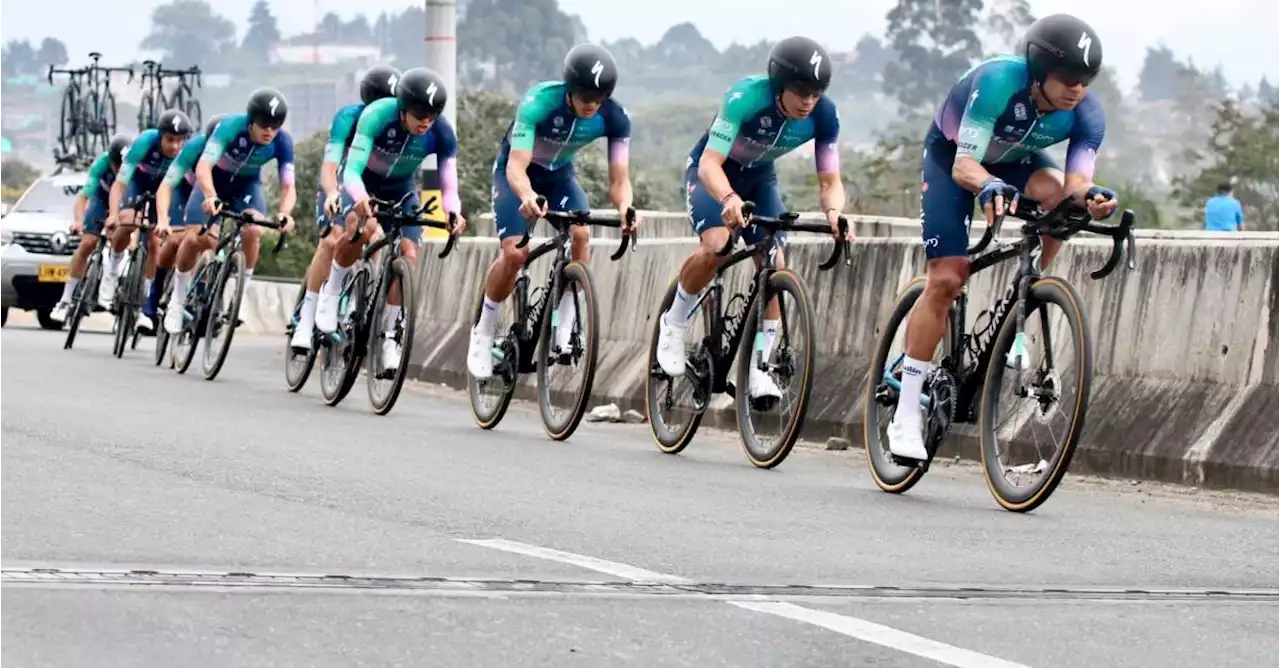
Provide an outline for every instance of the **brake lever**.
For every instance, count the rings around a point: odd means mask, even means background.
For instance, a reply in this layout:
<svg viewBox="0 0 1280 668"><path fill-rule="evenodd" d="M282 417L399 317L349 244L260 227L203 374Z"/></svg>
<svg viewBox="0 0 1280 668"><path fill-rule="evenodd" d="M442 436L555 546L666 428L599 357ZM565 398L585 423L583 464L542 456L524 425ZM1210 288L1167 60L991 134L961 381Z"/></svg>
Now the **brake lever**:
<svg viewBox="0 0 1280 668"><path fill-rule="evenodd" d="M537 219L532 221L526 221L525 231L521 241L516 244L516 248L521 249L525 248L529 244L532 228L537 223ZM540 209L545 206L547 201L544 196L538 195L535 201Z"/></svg>
<svg viewBox="0 0 1280 668"><path fill-rule="evenodd" d="M448 238L445 247L437 256L438 259L443 259L452 251L457 241L457 236L452 233L453 228L456 223L457 215L455 212L449 212L448 215Z"/></svg>
<svg viewBox="0 0 1280 668"><path fill-rule="evenodd" d="M628 207L624 221L620 224L621 238L621 242L617 250L610 257L611 261L616 261L622 258L630 247L633 252L635 249L635 245L633 237L634 232L630 232L626 231L626 227L632 224L635 219L635 211L634 207Z"/></svg>

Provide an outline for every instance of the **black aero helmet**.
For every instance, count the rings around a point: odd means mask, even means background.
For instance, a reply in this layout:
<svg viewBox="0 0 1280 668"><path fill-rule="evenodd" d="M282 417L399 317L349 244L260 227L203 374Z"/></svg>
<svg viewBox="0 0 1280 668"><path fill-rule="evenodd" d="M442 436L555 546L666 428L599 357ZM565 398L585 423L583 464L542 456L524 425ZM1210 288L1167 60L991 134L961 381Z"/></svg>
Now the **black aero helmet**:
<svg viewBox="0 0 1280 668"><path fill-rule="evenodd" d="M119 167L122 164L125 154L129 149L132 142L132 137L125 133L119 133L112 137L109 144L108 150L110 165Z"/></svg>
<svg viewBox="0 0 1280 668"><path fill-rule="evenodd" d="M177 109L168 109L161 114L157 121L156 128L161 134L189 137L194 129L190 120L183 112Z"/></svg>
<svg viewBox="0 0 1280 668"><path fill-rule="evenodd" d="M807 37L796 36L785 39L774 45L770 51L768 63L768 75L774 95L778 95L784 90L793 86L806 90L825 92L831 82L832 64L827 51L815 41Z"/></svg>
<svg viewBox="0 0 1280 668"><path fill-rule="evenodd" d="M397 83L401 77L401 72L397 69L388 65L376 65L365 73L360 83L360 98L364 104L369 104L376 100L393 96L395 92Z"/></svg>
<svg viewBox="0 0 1280 668"><path fill-rule="evenodd" d="M1062 74L1073 83L1077 81L1087 84L1098 74L1102 66L1103 54L1102 44L1097 34L1088 24L1073 16L1065 14L1056 14L1039 19L1029 27L1021 44L1033 81L1043 82L1048 73Z"/></svg>
<svg viewBox="0 0 1280 668"><path fill-rule="evenodd" d="M280 127L285 121L288 109L286 100L280 92L270 88L259 88L252 92L247 103L246 112L251 123L266 127Z"/></svg>
<svg viewBox="0 0 1280 668"><path fill-rule="evenodd" d="M436 117L443 111L448 99L448 93L443 79L433 70L423 67L416 67L403 73L394 89L400 111L409 113L417 118Z"/></svg>
<svg viewBox="0 0 1280 668"><path fill-rule="evenodd" d="M569 93L586 95L594 97L599 96L608 97L612 95L617 81L617 68L615 60L608 50L600 46L588 43L575 46L568 52L564 60L563 81Z"/></svg>
<svg viewBox="0 0 1280 668"><path fill-rule="evenodd" d="M228 114L217 114L209 119L204 129L204 135L207 137L212 136L218 125Z"/></svg>

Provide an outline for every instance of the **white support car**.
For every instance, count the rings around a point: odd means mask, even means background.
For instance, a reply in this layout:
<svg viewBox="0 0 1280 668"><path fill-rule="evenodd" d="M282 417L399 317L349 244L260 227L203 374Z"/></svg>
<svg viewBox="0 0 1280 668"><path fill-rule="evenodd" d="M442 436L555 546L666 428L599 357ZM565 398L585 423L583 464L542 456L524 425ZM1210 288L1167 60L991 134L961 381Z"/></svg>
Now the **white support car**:
<svg viewBox="0 0 1280 668"><path fill-rule="evenodd" d="M0 324L6 322L10 308L35 311L41 328L54 330L61 329L63 324L51 319L50 313L60 298L69 274L70 260L80 241L80 235L70 234L75 198L85 184L87 172L65 169L41 178L31 185L0 219L0 295L3 307Z"/></svg>

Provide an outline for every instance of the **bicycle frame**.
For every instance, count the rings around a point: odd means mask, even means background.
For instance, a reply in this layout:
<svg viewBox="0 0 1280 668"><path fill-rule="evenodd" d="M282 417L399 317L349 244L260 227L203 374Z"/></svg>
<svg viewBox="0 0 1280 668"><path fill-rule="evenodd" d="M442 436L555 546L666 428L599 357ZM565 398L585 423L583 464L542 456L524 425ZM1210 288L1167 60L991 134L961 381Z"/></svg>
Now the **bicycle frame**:
<svg viewBox="0 0 1280 668"><path fill-rule="evenodd" d="M549 210L544 218L549 222L560 222L553 237L531 250L517 273L515 289L517 320L511 327L520 343L520 372L527 373L534 371L535 345L526 345L537 341L549 297L559 292L562 286L564 269L571 261L571 231L574 226L596 225L606 227L623 227L622 221L592 219L589 211L558 212ZM545 285L530 291L530 279L528 269L537 259L553 251L559 251L549 271ZM609 257L614 261L621 259L629 247L634 253L632 234L623 232L618 250ZM535 222L527 225L521 241L517 243L516 248L527 248ZM635 220L635 212L633 207L627 211L628 222ZM539 197L539 205L545 204L545 198Z"/></svg>
<svg viewBox="0 0 1280 668"><path fill-rule="evenodd" d="M1014 258L1019 258L1019 266L1006 291L994 301L990 309L978 315L989 315L989 321L979 330L976 318L973 330L966 332L965 325L968 305L968 284L947 310L951 336L948 356L938 364L952 374L958 386L956 422L973 424L976 420L976 400L991 360L991 348L1000 330L1011 315L1017 318L1017 333L1023 334L1029 303L1028 298L1031 285L1042 276L1039 263L1042 235L1064 240L1081 231L1111 236L1113 240L1112 254L1104 267L1090 274L1096 280L1108 275L1119 261L1123 243L1128 246L1128 267L1134 268L1133 211L1126 210L1118 227L1092 224L1087 213L1066 199L1054 211L1044 212L1035 200L1021 196L1012 205L1026 212L1014 215L1024 219L1020 239L1011 243L1002 243L992 250L984 252L998 232L1005 216L1001 215L986 231L979 244L971 248L970 276ZM906 353L900 353L884 370L882 381L897 391L901 391L901 385L891 372ZM1052 346L1047 342L1048 332L1046 327L1046 362L1052 367ZM927 409L930 405L930 398L922 392L919 403ZM1015 355L1023 354L1015 343Z"/></svg>
<svg viewBox="0 0 1280 668"><path fill-rule="evenodd" d="M709 300L711 319L710 331L703 343L712 356L712 393L724 393L728 387L728 375L735 353L740 345L748 306L754 302L757 331L763 331L766 302L755 298L763 293L770 278L776 270L775 259L778 246L776 235L784 231L830 233L827 223L799 223L797 213L788 213L776 218L758 217L754 215L755 204L747 201L743 206L744 219L764 232L761 240L730 254L744 228L735 228L726 243L717 253L717 257L729 257L718 267L711 283L694 304L693 314ZM723 276L733 266L758 254L762 256L762 260L747 291L734 294L727 302L723 301ZM819 270L827 270L835 266L842 253L849 264L848 243L840 240L830 258L819 266ZM787 324L784 312L780 324L781 339L786 340ZM742 306L736 311L729 308L738 300L742 300ZM841 231L847 230L847 221L841 218ZM758 364L768 364L762 358Z"/></svg>

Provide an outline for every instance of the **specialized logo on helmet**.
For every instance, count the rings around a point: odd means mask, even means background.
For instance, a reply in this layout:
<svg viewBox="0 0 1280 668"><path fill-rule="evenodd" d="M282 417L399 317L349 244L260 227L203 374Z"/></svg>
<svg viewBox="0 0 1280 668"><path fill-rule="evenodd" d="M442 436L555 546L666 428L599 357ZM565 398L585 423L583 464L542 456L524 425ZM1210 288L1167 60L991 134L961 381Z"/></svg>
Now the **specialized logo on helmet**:
<svg viewBox="0 0 1280 668"><path fill-rule="evenodd" d="M279 98L273 96L273 97L268 104L269 108L269 112L272 117L275 116L280 103Z"/></svg>
<svg viewBox="0 0 1280 668"><path fill-rule="evenodd" d="M1092 43L1092 39L1086 30L1081 35L1077 45L1082 51L1082 57L1083 61L1086 66L1090 66L1089 57L1089 51Z"/></svg>
<svg viewBox="0 0 1280 668"><path fill-rule="evenodd" d="M180 115L173 118L173 130L176 132L182 132L182 124Z"/></svg>
<svg viewBox="0 0 1280 668"><path fill-rule="evenodd" d="M597 60L592 67L590 71L594 76L594 85L598 88L600 85L600 77L604 70L603 62Z"/></svg>
<svg viewBox="0 0 1280 668"><path fill-rule="evenodd" d="M810 64L814 65L813 72L815 80L816 79L820 78L819 71L823 57L819 52L815 50L812 55L809 61Z"/></svg>
<svg viewBox="0 0 1280 668"><path fill-rule="evenodd" d="M438 91L438 88L435 82L431 82L427 88L425 92L428 98L428 103L434 106L434 99L435 95Z"/></svg>
<svg viewBox="0 0 1280 668"><path fill-rule="evenodd" d="M393 73L389 77L387 81L388 86L392 93L394 94L398 79L397 75Z"/></svg>

